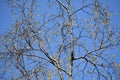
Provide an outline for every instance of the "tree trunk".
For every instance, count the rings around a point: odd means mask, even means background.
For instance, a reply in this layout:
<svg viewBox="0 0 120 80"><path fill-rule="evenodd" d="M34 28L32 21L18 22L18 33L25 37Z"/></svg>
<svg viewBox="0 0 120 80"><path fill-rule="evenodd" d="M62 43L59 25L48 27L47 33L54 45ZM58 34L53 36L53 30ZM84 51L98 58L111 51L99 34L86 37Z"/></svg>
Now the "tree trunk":
<svg viewBox="0 0 120 80"><path fill-rule="evenodd" d="M73 33L72 22L71 18L69 18L70 22L70 43L71 47L70 48L70 71L69 72L70 76L70 80L73 80L72 73L73 65L74 53L74 42Z"/></svg>

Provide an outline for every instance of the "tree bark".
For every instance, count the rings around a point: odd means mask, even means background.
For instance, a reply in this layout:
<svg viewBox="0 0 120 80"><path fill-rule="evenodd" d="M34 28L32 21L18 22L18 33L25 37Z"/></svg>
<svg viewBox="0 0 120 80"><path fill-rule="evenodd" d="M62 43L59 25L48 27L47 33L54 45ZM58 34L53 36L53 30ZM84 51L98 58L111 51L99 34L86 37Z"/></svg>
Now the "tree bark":
<svg viewBox="0 0 120 80"><path fill-rule="evenodd" d="M70 80L73 80L72 73L73 69L72 71L73 67L73 63L74 57L74 42L73 33L72 20L69 15L70 27L70 47L71 45L70 50L70 68L69 72L70 76Z"/></svg>

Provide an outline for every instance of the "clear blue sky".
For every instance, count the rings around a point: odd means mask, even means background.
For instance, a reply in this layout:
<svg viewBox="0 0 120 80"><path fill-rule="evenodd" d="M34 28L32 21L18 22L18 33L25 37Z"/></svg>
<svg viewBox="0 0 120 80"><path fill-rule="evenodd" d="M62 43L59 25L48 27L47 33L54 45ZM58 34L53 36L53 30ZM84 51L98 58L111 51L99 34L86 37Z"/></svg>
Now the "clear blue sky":
<svg viewBox="0 0 120 80"><path fill-rule="evenodd" d="M13 16L12 18L11 12L6 0L0 0L0 35L8 31L8 30L11 26L11 25L14 21ZM109 8L112 14L111 20L113 24L113 26L119 29L120 31L120 0L99 0L110 7ZM119 57L118 55L117 60L119 63L120 54L118 53ZM119 51L120 53L120 50Z"/></svg>
<svg viewBox="0 0 120 80"><path fill-rule="evenodd" d="M14 21L14 18L13 18L9 7L7 3L7 0L0 0L0 35L6 32L10 29L11 25ZM106 5L108 5L110 10L112 14L111 20L113 24L112 26L117 27L115 28L119 28L118 31L120 28L120 0L99 0Z"/></svg>
<svg viewBox="0 0 120 80"><path fill-rule="evenodd" d="M2 34L7 31L10 27L10 25L13 21L13 17L11 16L11 12L9 7L7 3L6 2L8 1L4 0L0 0L0 34ZM119 20L120 22L120 0L99 0L101 1L109 6L112 13L112 15L111 19L114 26L119 28L120 24Z"/></svg>
<svg viewBox="0 0 120 80"><path fill-rule="evenodd" d="M13 19L11 15L11 12L8 5L6 0L0 0L0 34L2 34L7 31L10 27L10 25L13 21Z"/></svg>

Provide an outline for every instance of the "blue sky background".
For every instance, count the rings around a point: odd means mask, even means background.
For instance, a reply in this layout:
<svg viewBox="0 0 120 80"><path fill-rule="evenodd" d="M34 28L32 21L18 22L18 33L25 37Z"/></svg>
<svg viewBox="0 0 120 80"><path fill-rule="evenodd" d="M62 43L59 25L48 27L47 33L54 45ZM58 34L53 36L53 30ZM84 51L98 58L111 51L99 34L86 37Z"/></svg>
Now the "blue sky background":
<svg viewBox="0 0 120 80"><path fill-rule="evenodd" d="M8 31L11 27L10 25L14 22L14 18L13 18L9 7L6 0L0 0L0 35L1 35ZM111 13L112 13L111 21L113 25L111 26L114 26L116 29L117 27L120 32L120 0L99 0L102 2L106 5L108 5ZM120 59L120 51L119 49L117 55L118 53L118 55L116 59L116 61L118 61L119 63Z"/></svg>
<svg viewBox="0 0 120 80"><path fill-rule="evenodd" d="M11 12L6 0L0 0L0 34L4 34L2 33L7 32L10 27L10 24L14 22L13 19L14 21L14 19L11 14ZM120 24L120 0L99 0L109 6L110 10L112 14L111 20L113 24L113 26L119 28Z"/></svg>
<svg viewBox="0 0 120 80"><path fill-rule="evenodd" d="M14 21L14 19L11 14L11 12L6 0L0 0L0 34L2 34L7 31L8 31L9 27L10 29L10 24L14 22L13 19ZM110 10L112 14L112 15L111 19L114 27L118 27L119 29L120 23L120 0L99 0L109 6Z"/></svg>
<svg viewBox="0 0 120 80"><path fill-rule="evenodd" d="M6 0L0 0L0 34L4 34L2 33L7 32L10 27L10 25L13 21L13 19L11 15L11 12L8 5Z"/></svg>
<svg viewBox="0 0 120 80"><path fill-rule="evenodd" d="M0 0L0 35L1 35L6 32L8 32L9 28L10 30L11 25L14 21L14 16L13 18L9 7L7 3L7 0ZM112 14L111 19L112 25L110 26L115 26L113 27L118 28L119 31L120 29L120 0L99 0L104 4L106 5L104 6L108 5L111 13ZM119 53L118 55L120 55Z"/></svg>

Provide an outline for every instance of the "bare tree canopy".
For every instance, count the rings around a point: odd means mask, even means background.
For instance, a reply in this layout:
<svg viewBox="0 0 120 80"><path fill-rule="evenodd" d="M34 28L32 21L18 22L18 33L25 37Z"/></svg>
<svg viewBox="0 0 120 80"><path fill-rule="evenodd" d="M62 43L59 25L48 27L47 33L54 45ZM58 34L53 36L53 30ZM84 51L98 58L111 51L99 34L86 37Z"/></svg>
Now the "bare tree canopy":
<svg viewBox="0 0 120 80"><path fill-rule="evenodd" d="M8 0L8 3L13 15L16 20L11 26L11 30L0 37L0 80L120 80L120 66L118 62L113 61L116 53L112 53L112 51L116 51L116 49L120 48L120 32L113 27L110 19L111 13L109 12L109 8L104 5L98 0Z"/></svg>

